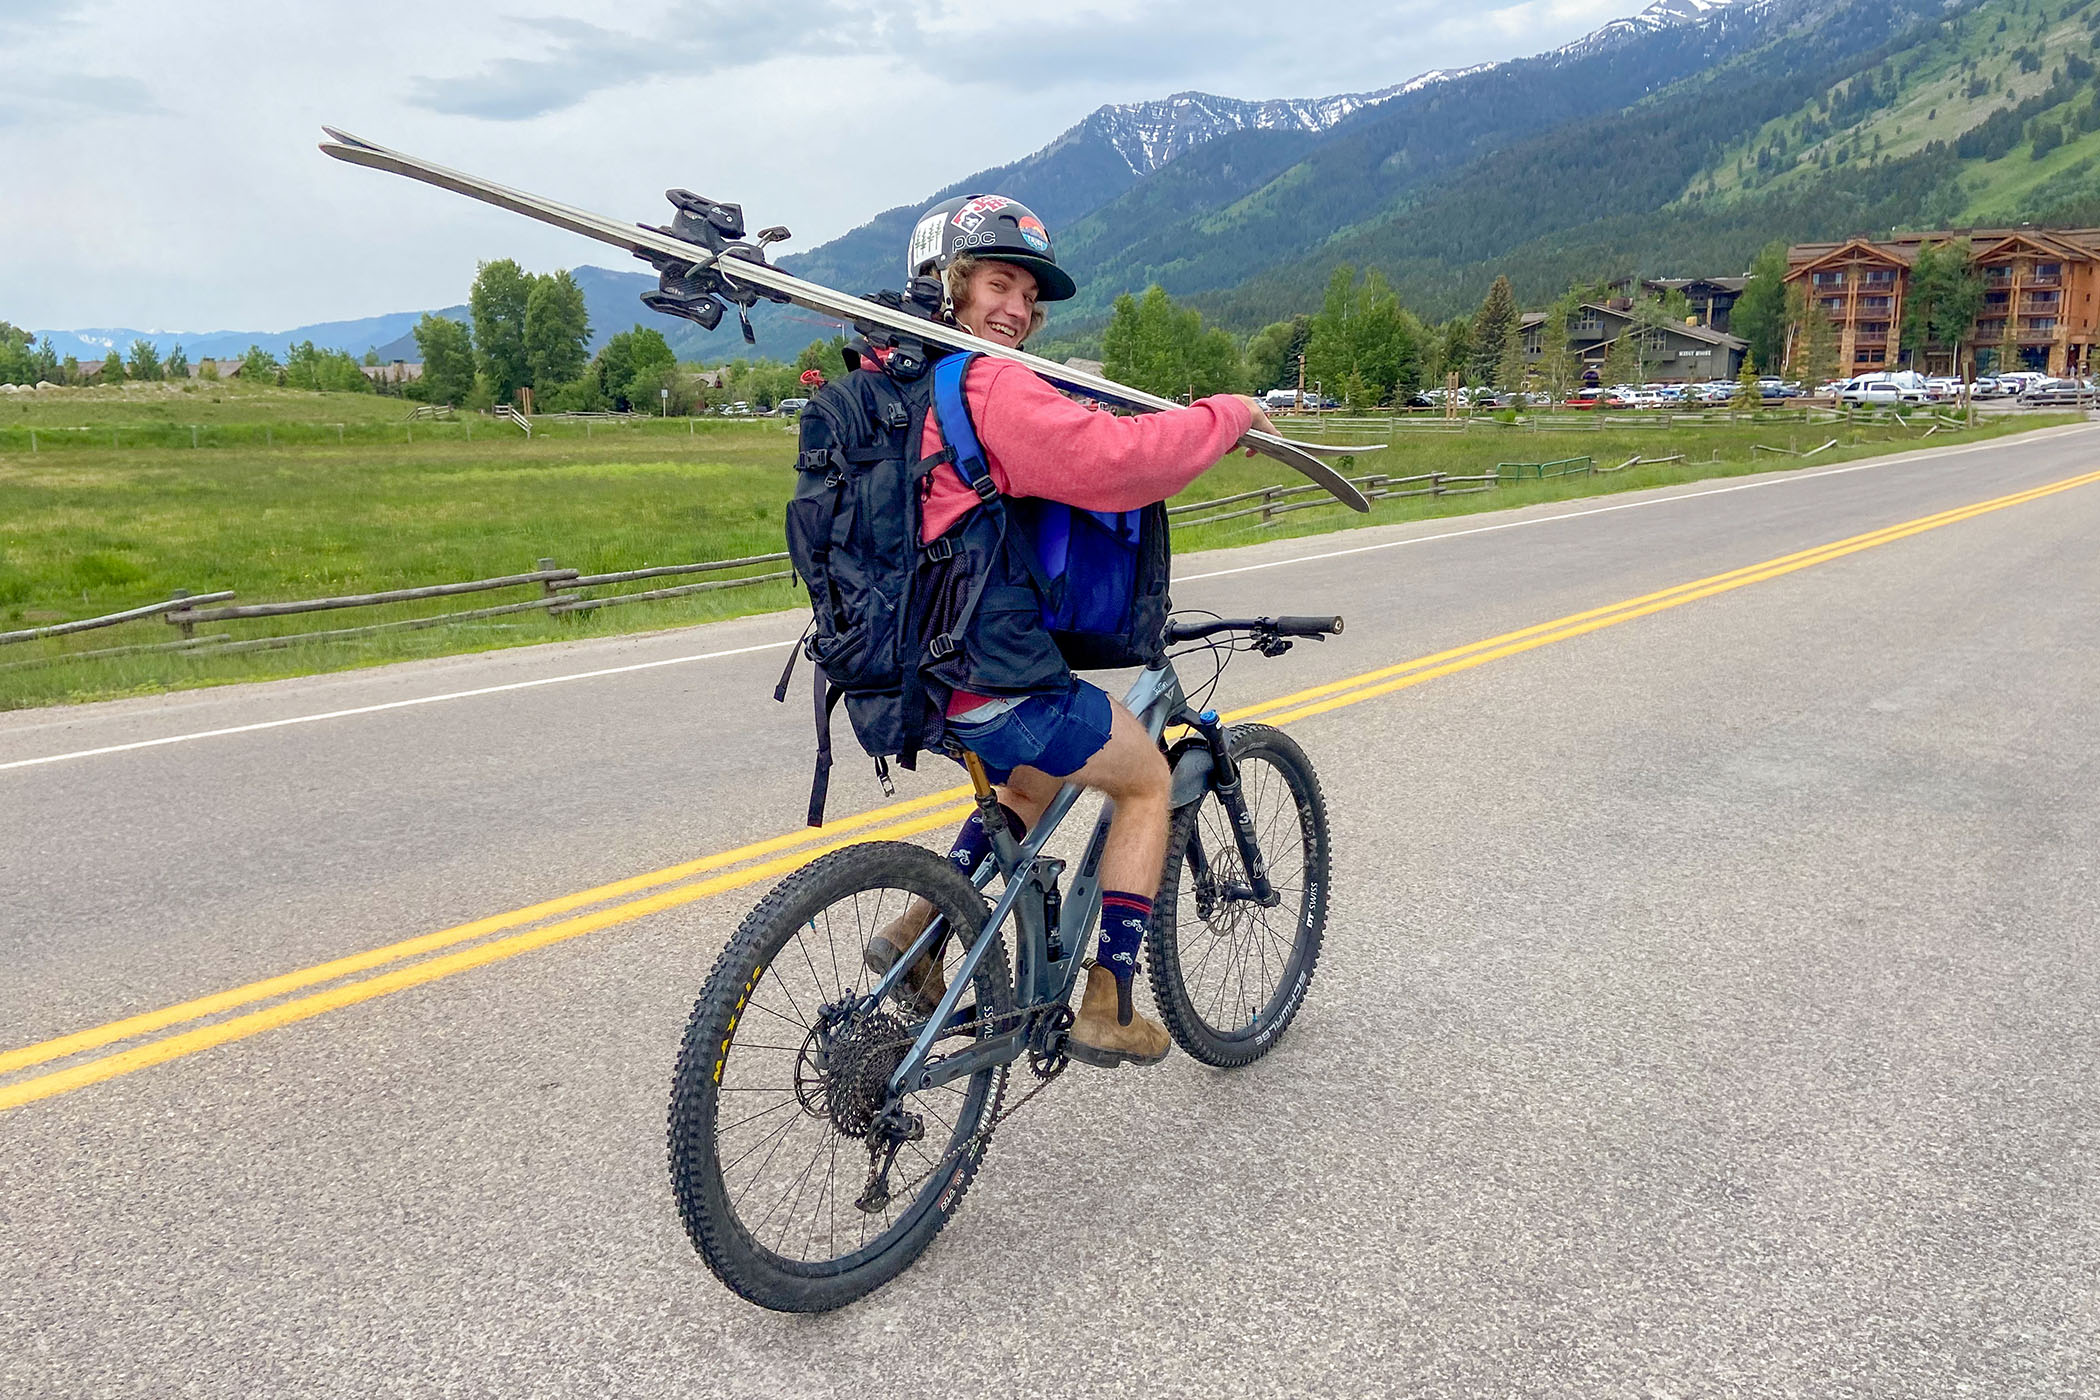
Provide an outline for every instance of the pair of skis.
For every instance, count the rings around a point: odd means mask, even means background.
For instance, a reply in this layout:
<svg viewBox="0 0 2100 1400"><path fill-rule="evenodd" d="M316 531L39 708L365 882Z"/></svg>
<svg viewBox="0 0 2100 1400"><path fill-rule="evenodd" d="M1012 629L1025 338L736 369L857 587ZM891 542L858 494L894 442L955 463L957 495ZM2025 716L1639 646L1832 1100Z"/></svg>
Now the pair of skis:
<svg viewBox="0 0 2100 1400"><path fill-rule="evenodd" d="M907 336L944 350L978 352L1023 364L1056 386L1115 406L1150 411L1178 407L1169 400L1018 350L981 339L958 328L887 303L848 295L799 278L764 261L764 245L786 237L785 230L762 230L757 244L741 241L740 214L736 226L697 243L668 230L626 223L449 169L363 140L338 129L323 127L330 140L319 148L333 158L415 179L610 244L679 275L681 280L748 307L759 298L788 302L859 328ZM1377 449L1305 443L1266 433L1248 432L1239 444L1293 467L1360 513L1370 509L1361 492L1315 454L1358 454ZM682 194L672 195L681 208L726 209ZM682 211L679 228L690 222Z"/></svg>

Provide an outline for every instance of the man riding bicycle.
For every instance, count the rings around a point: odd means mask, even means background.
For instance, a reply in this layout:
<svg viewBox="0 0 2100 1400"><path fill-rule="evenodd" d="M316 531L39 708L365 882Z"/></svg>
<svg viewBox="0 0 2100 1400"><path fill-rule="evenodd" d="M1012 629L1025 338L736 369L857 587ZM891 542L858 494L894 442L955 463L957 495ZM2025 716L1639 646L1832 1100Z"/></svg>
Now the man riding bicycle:
<svg viewBox="0 0 2100 1400"><path fill-rule="evenodd" d="M1162 870L1169 820L1169 770L1155 742L1122 703L1072 673L1038 614L1009 611L997 621L963 628L960 654L945 657L936 670L949 689L944 724L949 743L981 759L1016 835L1033 825L1065 782L1104 794L1114 813L1100 868L1102 904L1099 942L1069 1043L1071 1058L1099 1067L1158 1063L1170 1049L1167 1029L1133 1009L1132 984ZM1071 400L1022 364L980 356L964 369L963 396L989 485L965 481L965 468L946 460L926 480L920 540L929 547L962 530L991 496L1062 503L1086 512L1132 512L1170 498L1224 457L1248 430L1274 431L1259 403L1245 396L1220 394L1173 411L1123 418ZM1072 298L1077 287L1056 261L1047 230L1025 206L999 196L967 196L937 205L922 217L912 235L908 274L940 277L953 321L983 339L1018 348L1044 323L1042 303ZM922 899L877 933L865 949L868 966L885 973L924 931L934 912ZM946 986L937 956L925 956L899 985L921 1012L931 1010ZM968 874L990 854L991 837L973 813L956 837L949 857ZM948 449L937 418L929 414L918 451L923 461ZM1031 550L1033 542L1002 529L1004 550ZM1026 570L999 558L990 567L1013 579Z"/></svg>

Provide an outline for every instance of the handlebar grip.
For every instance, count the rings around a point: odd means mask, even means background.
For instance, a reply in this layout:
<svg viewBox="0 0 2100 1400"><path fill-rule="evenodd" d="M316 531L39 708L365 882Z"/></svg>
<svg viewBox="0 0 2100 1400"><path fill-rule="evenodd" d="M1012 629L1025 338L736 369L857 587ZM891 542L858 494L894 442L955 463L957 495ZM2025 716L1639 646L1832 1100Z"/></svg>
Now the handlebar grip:
<svg viewBox="0 0 2100 1400"><path fill-rule="evenodd" d="M1279 636L1295 636L1339 635L1343 630L1344 622L1340 616L1318 617L1287 616L1274 619L1275 630Z"/></svg>

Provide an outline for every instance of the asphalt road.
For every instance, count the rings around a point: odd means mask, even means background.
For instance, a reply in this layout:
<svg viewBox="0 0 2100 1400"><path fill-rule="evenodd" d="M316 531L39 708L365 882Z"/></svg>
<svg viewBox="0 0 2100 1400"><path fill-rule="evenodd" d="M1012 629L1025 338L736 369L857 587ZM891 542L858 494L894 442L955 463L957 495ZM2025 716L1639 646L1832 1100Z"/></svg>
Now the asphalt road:
<svg viewBox="0 0 2100 1400"><path fill-rule="evenodd" d="M154 1062L156 1044L315 994L309 987L0 1074L0 1094L86 1064L87 1080L0 1112L0 1395L321 1395L2090 1395L2100 1390L2100 1047L2093 888L2100 871L2100 480L1681 595L1289 725L1322 769L1338 864L1326 953L1301 1019L1275 1055L1232 1076L1175 1057L1148 1072L1075 1070L1000 1131L966 1206L912 1273L840 1315L783 1319L725 1294L684 1241L663 1175L663 1107L679 1032L707 967L763 880ZM777 615L674 633L0 718L0 1050L19 1048L796 831L808 773L808 707L769 699L795 620ZM2100 427L1904 458L1273 544L1180 561L1177 600L1223 612L1343 612L1348 633L1227 674L1227 706L1278 696L2096 471ZM835 815L885 802L858 764L840 763ZM899 799L955 783L929 769Z"/></svg>

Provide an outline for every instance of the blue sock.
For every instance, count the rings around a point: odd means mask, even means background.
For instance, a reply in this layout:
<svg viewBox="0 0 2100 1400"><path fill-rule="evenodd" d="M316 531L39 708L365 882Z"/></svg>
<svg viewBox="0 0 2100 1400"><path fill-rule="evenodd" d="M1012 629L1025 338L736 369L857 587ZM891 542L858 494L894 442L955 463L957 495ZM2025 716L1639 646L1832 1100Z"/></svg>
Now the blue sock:
<svg viewBox="0 0 2100 1400"><path fill-rule="evenodd" d="M1133 1015L1132 984L1137 968L1138 952L1151 919L1153 902L1150 898L1122 891L1103 891L1101 917L1096 962L1110 971L1116 982L1118 994L1118 1019L1121 1024L1128 1025Z"/></svg>
<svg viewBox="0 0 2100 1400"><path fill-rule="evenodd" d="M991 852L992 838L982 824L979 812L973 811L963 824L953 842L948 857L966 876L973 875ZM1024 836L1026 828L1017 814L1002 804L1000 810L1008 824L1010 831L1017 840Z"/></svg>

